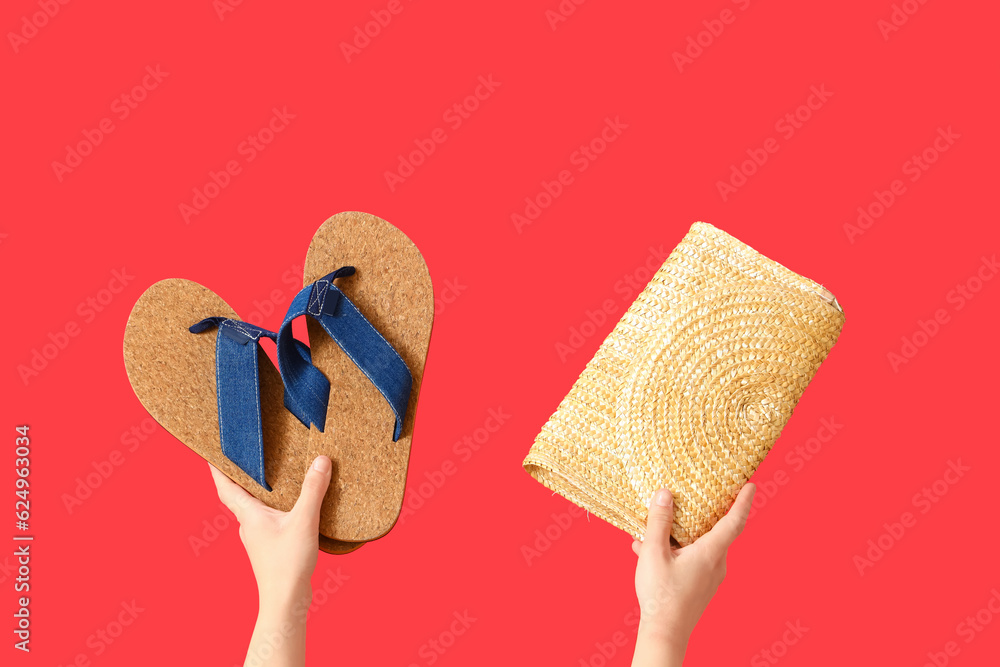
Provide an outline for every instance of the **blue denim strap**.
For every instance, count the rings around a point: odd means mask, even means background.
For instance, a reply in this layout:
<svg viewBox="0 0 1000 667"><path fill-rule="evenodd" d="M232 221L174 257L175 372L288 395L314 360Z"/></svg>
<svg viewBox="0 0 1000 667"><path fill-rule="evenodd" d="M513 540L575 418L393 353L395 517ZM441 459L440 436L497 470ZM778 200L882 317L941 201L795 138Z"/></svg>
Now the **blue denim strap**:
<svg viewBox="0 0 1000 667"><path fill-rule="evenodd" d="M188 328L193 333L200 333L215 327L219 328L216 340L216 376L220 439L223 454L268 491L272 490L266 480L264 468L258 360L258 346L261 336L277 340L277 334L245 322L219 317L209 317ZM298 353L308 358L309 350L300 342Z"/></svg>
<svg viewBox="0 0 1000 667"><path fill-rule="evenodd" d="M329 390L329 382L317 368L292 350L291 323L295 318L307 314L317 321L331 337L377 388L390 405L395 415L393 442L400 437L412 386L412 376L405 363L397 352L360 312L342 291L332 283L336 278L352 276L356 269L348 266L339 269L301 290L293 300L278 334L278 361L292 402L308 415L308 420L317 426L320 431L324 429Z"/></svg>

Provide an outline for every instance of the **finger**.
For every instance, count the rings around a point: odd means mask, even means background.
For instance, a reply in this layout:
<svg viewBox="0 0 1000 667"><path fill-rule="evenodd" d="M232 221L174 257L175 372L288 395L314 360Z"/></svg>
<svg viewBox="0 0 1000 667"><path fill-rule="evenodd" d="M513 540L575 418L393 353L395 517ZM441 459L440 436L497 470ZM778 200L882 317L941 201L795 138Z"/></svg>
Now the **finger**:
<svg viewBox="0 0 1000 667"><path fill-rule="evenodd" d="M751 507L752 500L755 493L755 484L747 483L740 491L735 501L727 514L717 522L705 536L709 542L714 542L722 548L727 549L744 529Z"/></svg>
<svg viewBox="0 0 1000 667"><path fill-rule="evenodd" d="M321 508L324 497L329 487L332 473L332 463L330 458L324 455L316 458L306 474L299 497L292 510L292 514L313 527L318 534L319 522Z"/></svg>
<svg viewBox="0 0 1000 667"><path fill-rule="evenodd" d="M239 485L215 467L212 463L208 463L215 483L220 500L231 510L241 524L244 517L244 510L258 505L265 506L262 502L250 494Z"/></svg>
<svg viewBox="0 0 1000 667"><path fill-rule="evenodd" d="M654 495L649 508L646 531L642 543L651 545L666 554L671 554L670 537L673 515L672 493L667 489L660 489Z"/></svg>
<svg viewBox="0 0 1000 667"><path fill-rule="evenodd" d="M635 540L632 544L632 549L634 553L638 556L640 553L641 546L641 542L637 540Z"/></svg>

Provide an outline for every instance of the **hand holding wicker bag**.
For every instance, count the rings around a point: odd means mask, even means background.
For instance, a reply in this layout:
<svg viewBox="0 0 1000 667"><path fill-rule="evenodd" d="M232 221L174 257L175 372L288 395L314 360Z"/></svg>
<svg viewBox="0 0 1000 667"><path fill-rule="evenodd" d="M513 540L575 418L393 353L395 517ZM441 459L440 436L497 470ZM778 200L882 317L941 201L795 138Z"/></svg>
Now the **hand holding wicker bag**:
<svg viewBox="0 0 1000 667"><path fill-rule="evenodd" d="M611 332L535 440L523 464L528 472L545 486L641 540L649 502L655 490L665 487L673 492L675 509L672 536L684 547L705 533L720 519L775 442L810 380L837 340L845 319L843 311L829 290L767 258L726 233L704 222L695 223Z"/></svg>

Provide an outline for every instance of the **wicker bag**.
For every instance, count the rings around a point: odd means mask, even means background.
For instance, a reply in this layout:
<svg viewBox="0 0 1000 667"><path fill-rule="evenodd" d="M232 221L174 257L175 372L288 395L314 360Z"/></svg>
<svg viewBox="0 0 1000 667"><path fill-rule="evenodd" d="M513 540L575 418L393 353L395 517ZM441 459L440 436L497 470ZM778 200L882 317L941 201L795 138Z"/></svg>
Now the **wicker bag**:
<svg viewBox="0 0 1000 667"><path fill-rule="evenodd" d="M777 439L801 395L837 339L844 322L844 312L830 291L769 259L733 237L708 224L697 221L625 313L536 438L523 465L536 480L590 512L641 539L650 499L657 489L667 486L674 495L673 538L683 547L707 532L724 514Z"/></svg>

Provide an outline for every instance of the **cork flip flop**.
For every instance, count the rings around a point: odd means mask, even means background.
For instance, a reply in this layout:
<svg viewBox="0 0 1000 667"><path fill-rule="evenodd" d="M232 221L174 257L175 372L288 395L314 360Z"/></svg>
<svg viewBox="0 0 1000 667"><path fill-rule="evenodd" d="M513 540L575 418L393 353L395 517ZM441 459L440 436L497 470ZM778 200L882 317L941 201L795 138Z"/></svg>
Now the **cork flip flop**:
<svg viewBox="0 0 1000 667"><path fill-rule="evenodd" d="M330 415L311 414L294 398L315 385L294 383L291 372L280 374L259 346L261 337L279 338L278 334L239 321L236 312L210 290L189 280L171 279L156 283L139 298L128 320L123 347L126 369L135 393L149 413L173 435L267 505L287 512L300 493L303 472L315 456L326 453L334 461L334 476L321 513L319 548L330 553L349 553L370 539L384 535L395 521L400 508L417 397L427 350L433 307L429 275L420 253L400 231L376 217L356 213L335 215L317 232L317 239L326 238L323 231L339 220L353 220L354 238L330 237L357 245L358 290L344 290L361 296L358 314L389 344L397 343L411 371L412 383L403 419L383 421L386 398L373 387L363 396L350 393L366 376L357 366L351 369L337 362L338 345L330 338L323 344L322 378L333 388L328 397ZM317 379L309 349L291 338L290 328L278 348ZM330 260L314 253L335 249L328 241L313 242L308 258L314 267ZM347 297L327 300L333 318L354 306ZM373 434L372 440L337 438L344 431ZM343 531L343 525L380 527L375 531ZM376 452L367 454L352 451L352 446L371 446ZM390 290L390 294L372 299L377 288ZM340 324L349 337L358 326ZM380 435L389 432L389 450ZM329 294L344 293L327 284ZM317 326L318 341L327 335ZM396 295L411 295L410 304ZM344 501L354 501L354 507L341 506ZM365 320L371 307L375 319ZM328 406L320 397L323 413ZM369 493L380 498L360 498Z"/></svg>
<svg viewBox="0 0 1000 667"><path fill-rule="evenodd" d="M334 462L334 476L323 506L322 534L343 542L365 542L384 536L397 521L402 505L415 415L433 322L433 288L429 272L418 249L403 232L384 220L365 213L349 212L333 216L320 227L310 244L304 267L304 281L308 286L346 265L356 267L357 274L338 281L341 290L397 353L413 378L407 403L397 410L315 317L306 318L313 364L332 381L324 430L311 429L309 451L328 454Z"/></svg>

